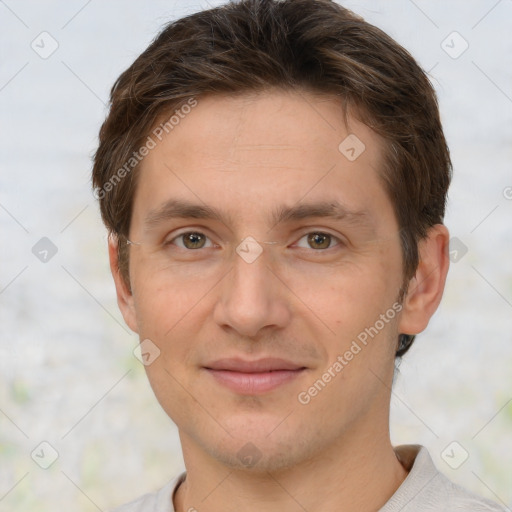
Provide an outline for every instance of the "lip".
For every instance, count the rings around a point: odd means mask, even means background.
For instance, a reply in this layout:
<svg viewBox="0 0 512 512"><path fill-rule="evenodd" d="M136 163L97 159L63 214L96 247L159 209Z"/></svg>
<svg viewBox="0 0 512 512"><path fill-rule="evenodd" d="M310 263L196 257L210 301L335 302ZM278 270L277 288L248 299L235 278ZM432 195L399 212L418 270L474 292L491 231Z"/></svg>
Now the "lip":
<svg viewBox="0 0 512 512"><path fill-rule="evenodd" d="M252 395L265 393L273 390L295 379L305 371L306 367L297 364L286 360L274 358L266 358L253 361L248 361L235 358L230 359L221 359L208 364L204 368L218 383L237 393Z"/></svg>
<svg viewBox="0 0 512 512"><path fill-rule="evenodd" d="M249 361L238 358L228 358L220 359L204 365L205 368L215 370L224 370L245 373L252 373L271 372L281 370L296 370L304 368L304 366L284 359L267 357L252 361Z"/></svg>

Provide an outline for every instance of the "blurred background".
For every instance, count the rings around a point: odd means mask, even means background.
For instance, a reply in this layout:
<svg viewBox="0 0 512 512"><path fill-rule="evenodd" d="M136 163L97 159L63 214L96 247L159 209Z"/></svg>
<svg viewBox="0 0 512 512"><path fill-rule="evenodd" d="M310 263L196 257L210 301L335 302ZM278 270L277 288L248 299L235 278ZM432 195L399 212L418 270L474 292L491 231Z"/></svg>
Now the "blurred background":
<svg viewBox="0 0 512 512"><path fill-rule="evenodd" d="M160 487L184 469L176 426L158 406L134 351L139 339L125 326L116 304L113 282L109 274L105 232L90 185L91 160L113 81L143 50L167 21L223 2L207 1L77 0L0 0L0 233L0 512L51 512L64 508L80 512L105 510ZM455 168L446 219L452 237L451 266L442 305L402 362L393 392L391 425L394 444L417 443L427 446L440 470L469 489L512 508L512 32L512 0L357 0L340 2L390 34L413 54L430 76L439 96L441 113Z"/></svg>

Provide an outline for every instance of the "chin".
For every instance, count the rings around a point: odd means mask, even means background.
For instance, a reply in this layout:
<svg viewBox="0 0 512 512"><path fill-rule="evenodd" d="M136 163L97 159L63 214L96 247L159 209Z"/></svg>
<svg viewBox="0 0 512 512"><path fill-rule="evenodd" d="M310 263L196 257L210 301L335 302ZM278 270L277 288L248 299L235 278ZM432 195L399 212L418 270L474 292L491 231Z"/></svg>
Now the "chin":
<svg viewBox="0 0 512 512"><path fill-rule="evenodd" d="M256 473L278 472L296 466L298 461L301 457L294 450L295 447L287 446L280 443L278 447L275 443L257 441L254 443L249 441L242 444L231 440L226 446L217 444L213 444L210 448L209 453L211 457L232 470Z"/></svg>
<svg viewBox="0 0 512 512"><path fill-rule="evenodd" d="M314 433L301 430L299 425L289 425L282 422L283 418L269 417L256 419L252 414L245 417L231 418L226 432L222 430L219 436L211 436L212 431L196 432L194 437L203 450L214 459L232 470L256 473L279 472L306 462L322 447L318 445L324 443L323 439L319 439L315 442Z"/></svg>

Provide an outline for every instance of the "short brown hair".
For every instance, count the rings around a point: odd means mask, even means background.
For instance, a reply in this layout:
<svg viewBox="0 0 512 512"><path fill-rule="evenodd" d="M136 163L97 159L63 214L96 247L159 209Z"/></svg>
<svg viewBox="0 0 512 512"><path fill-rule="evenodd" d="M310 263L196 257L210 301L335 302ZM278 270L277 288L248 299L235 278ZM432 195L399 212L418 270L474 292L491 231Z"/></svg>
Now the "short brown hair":
<svg viewBox="0 0 512 512"><path fill-rule="evenodd" d="M102 218L110 233L122 241L128 238L138 165L127 168L126 164L148 136L157 121L191 99L207 94L236 94L248 92L262 92L273 87L289 90L304 90L336 97L362 121L382 137L387 144L380 176L394 208L400 230L405 284L413 276L418 265L418 242L426 236L428 228L443 221L448 187L451 181L452 167L440 120L436 94L426 75L410 54L382 31L332 0L242 0L189 15L167 24L151 44L116 81L111 90L110 111L100 130L98 148L94 158L93 183L99 199ZM128 285L128 245L119 243L119 269ZM414 341L414 335L400 334L397 356L403 355Z"/></svg>

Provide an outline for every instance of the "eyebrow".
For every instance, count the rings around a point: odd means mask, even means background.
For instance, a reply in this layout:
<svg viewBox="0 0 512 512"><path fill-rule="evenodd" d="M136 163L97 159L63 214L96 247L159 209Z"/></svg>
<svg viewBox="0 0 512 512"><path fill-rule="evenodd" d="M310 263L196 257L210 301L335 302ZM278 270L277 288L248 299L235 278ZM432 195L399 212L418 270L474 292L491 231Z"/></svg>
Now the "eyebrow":
<svg viewBox="0 0 512 512"><path fill-rule="evenodd" d="M352 210L337 201L333 201L306 203L292 206L282 205L274 209L269 219L272 226L269 231L279 223L290 222L312 218L330 218L334 220L343 220L355 225L368 228L373 230L372 218L368 210ZM187 219L200 219L215 220L227 225L233 224L233 216L227 212L221 212L205 204L199 204L180 199L170 199L157 208L149 212L144 221L144 225L148 229L154 228L162 222L176 218Z"/></svg>

